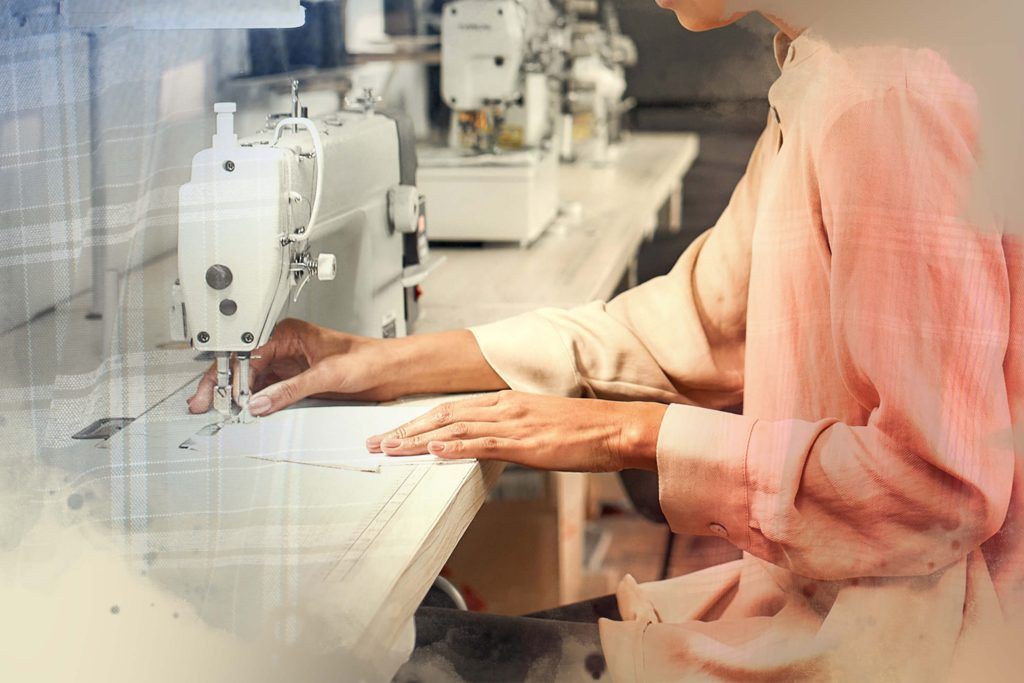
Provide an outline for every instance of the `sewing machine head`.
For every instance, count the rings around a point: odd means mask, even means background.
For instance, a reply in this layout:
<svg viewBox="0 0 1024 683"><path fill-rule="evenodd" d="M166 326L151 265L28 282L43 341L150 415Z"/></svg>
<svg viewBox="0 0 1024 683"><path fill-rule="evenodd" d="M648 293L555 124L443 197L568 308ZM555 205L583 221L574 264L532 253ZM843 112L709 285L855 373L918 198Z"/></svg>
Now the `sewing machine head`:
<svg viewBox="0 0 1024 683"><path fill-rule="evenodd" d="M239 142L233 128L234 103L216 104L217 130L212 146L194 155L191 181L180 188L178 258L185 336L196 350L213 352L219 370L214 406L227 420L248 420L248 365L253 351L268 341L276 323L284 313L366 336L400 336L406 331L408 283L403 274L426 258L422 201L414 185L416 164L411 129L401 121L374 112L372 98L353 108L315 121L298 115L277 120L275 126ZM237 399L232 401L232 357L237 358ZM300 302L299 296L312 278L332 283L312 286Z"/></svg>
<svg viewBox="0 0 1024 683"><path fill-rule="evenodd" d="M489 153L499 148L514 149L538 145L550 132L549 78L553 63L562 48L555 26L557 16L547 0L456 0L445 5L442 18L442 97L453 112L451 139L453 146Z"/></svg>

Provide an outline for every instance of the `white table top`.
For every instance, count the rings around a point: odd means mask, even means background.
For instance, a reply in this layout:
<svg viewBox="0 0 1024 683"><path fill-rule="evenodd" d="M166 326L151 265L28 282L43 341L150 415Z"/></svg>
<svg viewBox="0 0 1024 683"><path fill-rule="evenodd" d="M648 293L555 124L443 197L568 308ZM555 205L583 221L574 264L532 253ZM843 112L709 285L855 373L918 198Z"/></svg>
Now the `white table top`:
<svg viewBox="0 0 1024 683"><path fill-rule="evenodd" d="M68 672L96 667L107 681L167 678L198 680L280 679L284 670L306 679L361 680L390 675L408 646L410 617L501 472L495 464L403 465L366 473L248 459L211 462L177 446L211 419L186 414L183 403L203 365L187 350L161 349L175 259L168 257L126 277L121 290L130 311L144 320L142 338L97 370L82 360L98 344L97 323L63 325L70 317L80 321L84 303L80 298L30 325L0 336L4 348L19 350L0 361L5 390L0 399L5 415L0 431L22 470L17 496L0 484L0 515L30 511L13 544L0 547L0 572L54 577L42 592L24 588L24 581L0 581L0 602L13 626L3 644L17 653L40 641L79 642L89 634L79 649L48 648L49 657L31 669L33 679L66 678ZM583 206L580 224L554 229L528 248L442 249L448 260L425 284L424 313L418 331L448 329L493 320L542 305L570 306L610 296L665 199L697 155L696 135L634 135L609 168L568 167L562 170L562 196ZM73 442L67 437L93 416L143 415L109 442ZM86 331L69 339L60 333L76 326Z"/></svg>
<svg viewBox="0 0 1024 683"><path fill-rule="evenodd" d="M656 228L656 214L699 154L699 136L686 133L637 133L622 146L614 163L600 169L583 164L560 167L559 186L561 201L578 203L583 212L578 222L557 224L526 250L514 245L490 245L481 247L435 248L431 251L448 259L423 285L422 316L415 329L421 333L494 321L544 306L568 307L610 298L641 243Z"/></svg>

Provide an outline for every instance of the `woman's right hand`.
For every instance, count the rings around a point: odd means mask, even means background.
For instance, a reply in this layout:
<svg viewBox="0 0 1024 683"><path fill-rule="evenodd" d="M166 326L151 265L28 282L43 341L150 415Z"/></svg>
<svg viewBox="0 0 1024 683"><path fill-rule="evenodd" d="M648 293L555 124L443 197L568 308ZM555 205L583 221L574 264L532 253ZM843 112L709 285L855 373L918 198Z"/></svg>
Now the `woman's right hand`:
<svg viewBox="0 0 1024 683"><path fill-rule="evenodd" d="M250 363L250 382L253 395L248 405L252 415L269 415L306 397L376 401L390 400L401 395L397 387L387 387L387 379L395 374L389 371L396 355L388 344L396 341L359 337L332 330L296 319L287 319L278 323L270 340L253 352ZM203 376L194 395L188 399L189 412L204 414L212 405L216 380L216 367L214 363Z"/></svg>

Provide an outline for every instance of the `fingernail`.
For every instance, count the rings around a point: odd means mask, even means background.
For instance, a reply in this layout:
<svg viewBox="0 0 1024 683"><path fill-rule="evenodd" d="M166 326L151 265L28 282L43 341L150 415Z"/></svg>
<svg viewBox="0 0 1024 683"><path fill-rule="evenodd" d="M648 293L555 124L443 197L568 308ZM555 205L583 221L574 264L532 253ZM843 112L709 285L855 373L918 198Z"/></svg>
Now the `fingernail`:
<svg viewBox="0 0 1024 683"><path fill-rule="evenodd" d="M366 439L366 446L375 446L380 444L381 438L380 436L372 436Z"/></svg>
<svg viewBox="0 0 1024 683"><path fill-rule="evenodd" d="M442 442L430 442L427 449L433 453L442 453L445 449L445 444Z"/></svg>
<svg viewBox="0 0 1024 683"><path fill-rule="evenodd" d="M252 398L248 405L249 412L253 415L262 415L270 409L271 405L271 399L267 396L261 396L259 395Z"/></svg>
<svg viewBox="0 0 1024 683"><path fill-rule="evenodd" d="M386 439L381 442L381 447L388 449L395 449L401 447L401 441L396 439Z"/></svg>

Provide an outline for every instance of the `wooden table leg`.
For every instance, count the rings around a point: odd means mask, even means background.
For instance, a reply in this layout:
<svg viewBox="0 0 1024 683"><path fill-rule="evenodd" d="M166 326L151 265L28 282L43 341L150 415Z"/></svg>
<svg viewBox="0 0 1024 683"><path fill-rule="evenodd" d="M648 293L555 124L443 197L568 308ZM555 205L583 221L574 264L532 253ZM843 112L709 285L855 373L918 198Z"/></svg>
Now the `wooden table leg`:
<svg viewBox="0 0 1024 683"><path fill-rule="evenodd" d="M582 584L584 533L586 521L586 507L587 477L586 473L562 472L552 473L557 506L558 533L559 581L559 597L561 605L578 601Z"/></svg>

